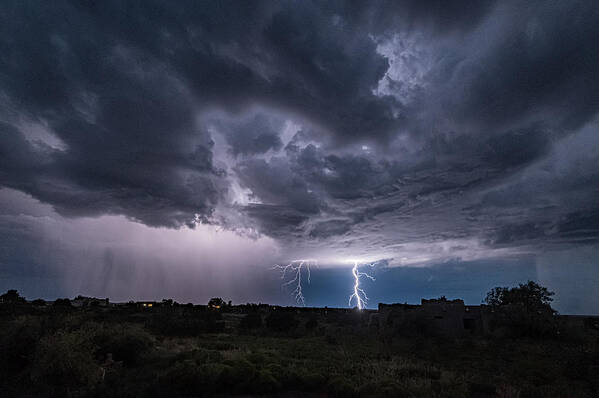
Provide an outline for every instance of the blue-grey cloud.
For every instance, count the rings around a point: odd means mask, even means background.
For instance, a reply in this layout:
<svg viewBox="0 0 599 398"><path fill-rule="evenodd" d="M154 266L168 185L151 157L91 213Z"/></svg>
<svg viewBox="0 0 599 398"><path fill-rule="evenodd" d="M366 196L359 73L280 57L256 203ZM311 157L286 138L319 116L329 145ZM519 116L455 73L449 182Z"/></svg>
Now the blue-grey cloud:
<svg viewBox="0 0 599 398"><path fill-rule="evenodd" d="M221 224L232 229L255 229L286 244L317 250L355 250L396 257L400 248L414 254L426 243L431 248L417 258L440 258L514 248L533 251L552 246L596 243L599 229L596 211L599 162L597 132L599 77L599 6L592 2L440 2L424 5L417 1L336 2L260 1L249 4L147 1L138 3L80 1L3 3L0 13L0 185L27 193L67 217L118 215L152 226L179 227L201 223Z"/></svg>

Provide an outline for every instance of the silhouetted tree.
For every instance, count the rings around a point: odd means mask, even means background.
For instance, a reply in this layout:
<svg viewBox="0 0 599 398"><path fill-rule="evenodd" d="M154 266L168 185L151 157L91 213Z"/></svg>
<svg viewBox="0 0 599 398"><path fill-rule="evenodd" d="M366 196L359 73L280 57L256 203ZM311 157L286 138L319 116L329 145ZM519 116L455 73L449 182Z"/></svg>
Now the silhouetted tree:
<svg viewBox="0 0 599 398"><path fill-rule="evenodd" d="M24 303L25 299L19 295L18 291L13 289L10 290L9 290L4 294L0 295L0 301L2 302L17 303Z"/></svg>
<svg viewBox="0 0 599 398"><path fill-rule="evenodd" d="M514 288L500 287L496 287L488 292L484 301L488 305L499 315L511 330L513 334L533 336L547 335L555 332L555 323L554 316L557 312L552 308L550 304L553 300L554 293L533 281L529 281Z"/></svg>
<svg viewBox="0 0 599 398"><path fill-rule="evenodd" d="M60 299L60 298L55 300L53 305L56 307L71 307L71 301L67 298Z"/></svg>
<svg viewBox="0 0 599 398"><path fill-rule="evenodd" d="M226 305L225 301L221 298L211 298L208 303L208 306L212 308L221 308Z"/></svg>
<svg viewBox="0 0 599 398"><path fill-rule="evenodd" d="M547 311L554 312L550 305L553 300L554 292L549 291L547 288L540 285L533 281L529 281L525 284L521 284L517 287L511 288L501 287L497 287L488 292L485 300L486 304L495 307L509 305L516 305L522 307L528 312Z"/></svg>

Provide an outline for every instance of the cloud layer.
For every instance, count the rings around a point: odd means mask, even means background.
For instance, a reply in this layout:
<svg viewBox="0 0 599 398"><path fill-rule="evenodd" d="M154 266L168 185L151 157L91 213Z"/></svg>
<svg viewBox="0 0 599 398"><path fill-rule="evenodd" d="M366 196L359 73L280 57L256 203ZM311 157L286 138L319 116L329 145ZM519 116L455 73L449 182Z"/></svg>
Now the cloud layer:
<svg viewBox="0 0 599 398"><path fill-rule="evenodd" d="M392 258L394 264L501 256L595 243L599 238L599 119L599 5L592 2L441 2L426 6L416 1L388 2L170 2L66 1L50 3L32 2L3 3L0 10L0 186L27 193L67 217L121 215L149 226L176 228L208 223L245 233L273 237L292 254L315 253L328 258Z"/></svg>

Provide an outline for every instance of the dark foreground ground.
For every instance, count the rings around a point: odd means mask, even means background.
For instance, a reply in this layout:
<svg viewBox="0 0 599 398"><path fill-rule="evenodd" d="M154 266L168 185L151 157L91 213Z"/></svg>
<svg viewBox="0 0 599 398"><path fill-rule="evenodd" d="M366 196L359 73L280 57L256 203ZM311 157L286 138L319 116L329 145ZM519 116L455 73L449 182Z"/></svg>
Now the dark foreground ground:
<svg viewBox="0 0 599 398"><path fill-rule="evenodd" d="M0 397L200 397L204 396L339 397L599 397L599 352L597 331L571 331L555 338L521 338L478 336L459 339L446 339L384 331L369 325L369 312L298 311L294 309L260 310L250 307L208 308L204 306L172 306L145 308L136 306L73 308L67 305L39 306L23 304L0 304Z"/></svg>

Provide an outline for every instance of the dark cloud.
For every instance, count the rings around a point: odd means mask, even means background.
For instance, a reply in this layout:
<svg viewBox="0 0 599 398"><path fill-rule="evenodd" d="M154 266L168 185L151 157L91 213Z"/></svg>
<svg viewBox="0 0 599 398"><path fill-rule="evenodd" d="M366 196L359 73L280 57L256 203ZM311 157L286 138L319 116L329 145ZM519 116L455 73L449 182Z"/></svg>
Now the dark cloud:
<svg viewBox="0 0 599 398"><path fill-rule="evenodd" d="M433 0L425 3L417 0L404 0L400 1L386 0L380 0L372 4L356 1L340 1L336 3L338 13L352 23L367 27L368 31L381 35L388 35L398 31L419 32L425 31L434 35L464 34L476 27L483 19L487 17L498 2L494 0L484 0L473 2L459 0L450 2Z"/></svg>
<svg viewBox="0 0 599 398"><path fill-rule="evenodd" d="M251 204L243 209L249 216L256 220L262 232L272 236L277 236L282 239L295 232L301 232L301 226L309 219L306 215L293 209L293 208L286 206L262 204Z"/></svg>
<svg viewBox="0 0 599 398"><path fill-rule="evenodd" d="M284 125L283 121L269 117L263 114L257 114L243 120L230 122L219 119L213 120L214 127L218 129L220 133L224 135L230 147L231 153L235 156L261 154L271 150L279 150L282 146L282 142L279 135Z"/></svg>
<svg viewBox="0 0 599 398"><path fill-rule="evenodd" d="M468 94L459 104L460 116L471 119L473 110L486 125L496 128L524 117L530 117L555 120L562 128L573 129L579 127L593 116L599 108L599 102L594 94L599 87L599 78L596 72L599 65L599 58L596 51L596 44L599 38L599 28L596 22L599 18L599 7L595 4L587 2L540 4L523 7L506 6L504 11L514 13L492 47L480 58L467 62L455 71L462 79Z"/></svg>
<svg viewBox="0 0 599 398"><path fill-rule="evenodd" d="M196 216L208 217L219 196L218 180L220 172L212 166L211 140L195 126L188 97L180 91L175 82L149 71L143 77L122 69L115 65L109 65L113 70L115 80L122 79L117 87L106 87L94 92L92 115L77 113L64 113L47 118L50 127L67 146L64 150L30 144L23 133L5 125L2 152L6 153L3 163L3 185L24 191L52 205L61 213L67 215L122 214L151 225L176 226L193 221Z"/></svg>
<svg viewBox="0 0 599 398"><path fill-rule="evenodd" d="M527 128L516 131L509 131L501 135L492 137L486 144L487 149L483 156L484 160L493 165L498 165L505 168L527 164L546 154L550 147L550 137L548 133L537 127Z"/></svg>
<svg viewBox="0 0 599 398"><path fill-rule="evenodd" d="M106 2L60 2L51 6L44 3L6 4L0 14L2 26L0 83L8 106L23 117L44 122L66 145L65 151L48 154L33 153L23 140L19 145L22 154L13 162L5 161L3 185L21 189L55 206L61 213L73 215L119 213L152 225L177 225L210 215L220 196L219 173L212 165L210 139L196 126L195 113L204 108L218 106L234 111L245 104L260 102L285 109L324 127L340 137L355 135L388 135L394 122L387 99L378 98L370 92L386 69L386 60L376 52L376 44L364 34L331 23L332 13L315 4L291 4L287 7L267 2L245 7L236 3L206 4L168 4L156 1L141 5ZM276 125L265 126L265 119L256 119L227 134L233 154L254 154L281 147ZM46 162L43 172L16 176L16 167L24 172L40 162Z"/></svg>
<svg viewBox="0 0 599 398"><path fill-rule="evenodd" d="M337 220L333 220L323 221L318 223L314 225L310 231L310 237L315 238L328 238L337 235L341 235L349 231L350 231L352 223L350 220L339 219Z"/></svg>
<svg viewBox="0 0 599 398"><path fill-rule="evenodd" d="M599 240L599 211L594 210L593 210L570 213L560 219L557 225L557 234L564 239L566 239L575 243L597 243Z"/></svg>
<svg viewBox="0 0 599 398"><path fill-rule="evenodd" d="M596 119L599 108L599 6L591 2L386 2L168 2L64 1L7 3L0 6L0 185L25 192L67 216L121 215L152 226L177 227L202 222L221 223L229 228L253 226L278 240L320 245L361 246L373 251L406 243L477 240L491 248L595 241L597 218L593 211L597 197ZM469 250L466 244L454 242L459 252Z"/></svg>

